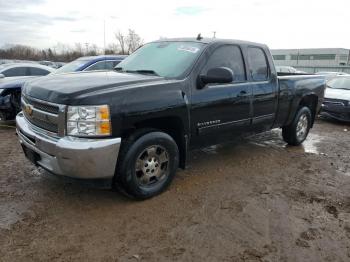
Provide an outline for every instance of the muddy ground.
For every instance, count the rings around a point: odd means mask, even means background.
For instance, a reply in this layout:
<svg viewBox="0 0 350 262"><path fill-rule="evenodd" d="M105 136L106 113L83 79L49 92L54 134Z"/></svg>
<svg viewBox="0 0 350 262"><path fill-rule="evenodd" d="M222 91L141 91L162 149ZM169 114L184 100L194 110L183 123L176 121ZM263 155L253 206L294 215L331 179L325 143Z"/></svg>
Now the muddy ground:
<svg viewBox="0 0 350 262"><path fill-rule="evenodd" d="M212 147L192 153L188 170L179 171L170 189L161 195L149 200L140 202L130 200L115 192L98 189L87 185L64 180L35 169L23 156L13 128L0 127L0 261L318 261L350 261L350 125L318 120L303 147L288 147L281 139L279 129L236 143Z"/></svg>

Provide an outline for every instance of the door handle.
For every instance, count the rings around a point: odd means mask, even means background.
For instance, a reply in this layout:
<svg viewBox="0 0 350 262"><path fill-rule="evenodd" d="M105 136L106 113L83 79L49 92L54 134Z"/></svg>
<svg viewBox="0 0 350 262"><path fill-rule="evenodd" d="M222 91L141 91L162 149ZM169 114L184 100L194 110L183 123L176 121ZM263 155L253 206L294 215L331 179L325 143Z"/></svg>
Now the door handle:
<svg viewBox="0 0 350 262"><path fill-rule="evenodd" d="M240 93L236 96L240 97L243 97L247 95L247 92L244 90L240 91Z"/></svg>

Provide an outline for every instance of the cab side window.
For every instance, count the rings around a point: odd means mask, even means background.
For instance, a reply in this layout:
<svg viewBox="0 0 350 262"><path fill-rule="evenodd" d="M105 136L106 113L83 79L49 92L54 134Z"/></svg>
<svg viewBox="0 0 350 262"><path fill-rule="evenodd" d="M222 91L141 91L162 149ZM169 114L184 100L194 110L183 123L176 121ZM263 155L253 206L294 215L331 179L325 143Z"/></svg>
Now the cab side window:
<svg viewBox="0 0 350 262"><path fill-rule="evenodd" d="M240 49L238 46L230 45L224 45L214 50L202 72L202 74L206 74L208 71L210 69L218 67L227 67L231 69L234 73L234 82L242 82L246 80L246 76L242 54Z"/></svg>
<svg viewBox="0 0 350 262"><path fill-rule="evenodd" d="M249 47L248 50L248 58L250 70L251 78L252 76L253 81L264 81L268 80L269 74L268 66L267 62L266 57L263 50L261 48L255 47Z"/></svg>

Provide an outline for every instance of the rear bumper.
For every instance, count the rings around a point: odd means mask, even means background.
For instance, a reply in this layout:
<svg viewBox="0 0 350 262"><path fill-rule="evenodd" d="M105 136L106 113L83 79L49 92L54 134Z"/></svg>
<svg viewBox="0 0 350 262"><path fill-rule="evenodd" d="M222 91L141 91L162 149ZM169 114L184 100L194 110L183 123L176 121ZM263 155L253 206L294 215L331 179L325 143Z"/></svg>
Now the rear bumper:
<svg viewBox="0 0 350 262"><path fill-rule="evenodd" d="M34 163L54 174L76 178L89 179L106 179L114 177L121 142L121 138L103 139L94 139L66 137L53 137L39 130L30 124L25 118L22 113L19 113L16 118L17 133L21 144L28 158L28 150L34 153L35 158L30 158Z"/></svg>
<svg viewBox="0 0 350 262"><path fill-rule="evenodd" d="M323 116L329 117L337 120L342 121L350 122L350 106L329 105L327 105L323 104L321 108L320 114Z"/></svg>

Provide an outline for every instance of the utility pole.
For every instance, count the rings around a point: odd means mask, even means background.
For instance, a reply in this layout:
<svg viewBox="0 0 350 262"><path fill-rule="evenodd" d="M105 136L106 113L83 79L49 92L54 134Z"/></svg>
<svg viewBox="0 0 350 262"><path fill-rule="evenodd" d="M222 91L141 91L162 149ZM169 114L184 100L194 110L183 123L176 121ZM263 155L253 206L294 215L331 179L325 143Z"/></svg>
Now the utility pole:
<svg viewBox="0 0 350 262"><path fill-rule="evenodd" d="M88 53L88 49L89 43L86 42L85 44L86 48L86 55Z"/></svg>
<svg viewBox="0 0 350 262"><path fill-rule="evenodd" d="M216 31L213 31L213 38L216 38Z"/></svg>
<svg viewBox="0 0 350 262"><path fill-rule="evenodd" d="M106 32L105 19L104 20L104 49L103 54L106 55Z"/></svg>

